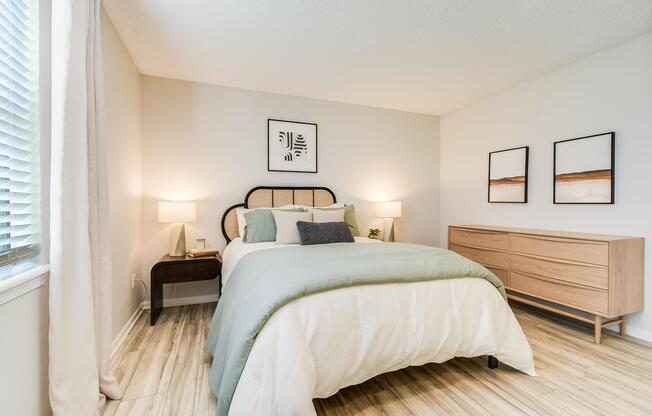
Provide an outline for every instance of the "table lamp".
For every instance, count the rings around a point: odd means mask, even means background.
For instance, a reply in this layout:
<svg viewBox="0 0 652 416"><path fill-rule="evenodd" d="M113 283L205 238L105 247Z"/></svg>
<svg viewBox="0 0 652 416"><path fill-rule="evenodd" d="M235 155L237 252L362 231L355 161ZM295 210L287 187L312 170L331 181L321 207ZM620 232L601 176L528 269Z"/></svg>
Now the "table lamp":
<svg viewBox="0 0 652 416"><path fill-rule="evenodd" d="M186 254L185 223L196 221L196 206L195 202L168 202L160 201L158 204L158 221L164 223L172 223L170 229L170 242L169 255L174 257L185 256Z"/></svg>
<svg viewBox="0 0 652 416"><path fill-rule="evenodd" d="M385 242L394 241L394 218L400 218L402 213L401 205L401 201L389 201L387 202L380 202L376 204L376 216L385 219L383 235Z"/></svg>

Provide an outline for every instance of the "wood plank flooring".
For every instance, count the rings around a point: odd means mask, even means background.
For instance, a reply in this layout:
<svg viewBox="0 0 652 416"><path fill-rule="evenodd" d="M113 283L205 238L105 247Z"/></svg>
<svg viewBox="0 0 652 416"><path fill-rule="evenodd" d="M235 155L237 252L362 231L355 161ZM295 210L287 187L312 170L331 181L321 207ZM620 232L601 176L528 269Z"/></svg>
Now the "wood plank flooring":
<svg viewBox="0 0 652 416"><path fill-rule="evenodd" d="M504 365L495 370L486 368L486 357L452 360L444 364L433 364L410 368L379 376L359 385L348 387L330 398L314 400L318 415L652 415L652 344L606 332L601 346L593 344L592 327L516 305L514 310L533 348L538 377L529 377ZM216 403L207 382L211 360L203 349L215 303L165 308L155 327L149 326L149 313L144 313L130 332L126 341L112 359L112 368L125 392L122 401L109 401L100 412L102 416L214 415Z"/></svg>

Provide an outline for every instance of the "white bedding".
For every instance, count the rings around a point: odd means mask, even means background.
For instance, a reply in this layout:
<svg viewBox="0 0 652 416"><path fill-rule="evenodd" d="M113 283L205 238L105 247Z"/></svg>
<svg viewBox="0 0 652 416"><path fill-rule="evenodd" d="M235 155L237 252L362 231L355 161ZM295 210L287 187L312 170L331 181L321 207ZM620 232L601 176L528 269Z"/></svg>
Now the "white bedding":
<svg viewBox="0 0 652 416"><path fill-rule="evenodd" d="M230 406L230 415L315 415L312 399L331 396L343 387L360 383L379 374L414 365L446 361L454 357L471 357L491 354L503 363L535 376L532 351L519 325L507 303L489 282L474 277L413 283L360 286L329 291L301 298L286 305L274 313L259 333L251 350ZM224 251L222 277L225 284L237 262L248 253L258 250L282 247L274 243L245 244L239 238L232 241ZM378 243L365 238L356 238L356 243Z"/></svg>

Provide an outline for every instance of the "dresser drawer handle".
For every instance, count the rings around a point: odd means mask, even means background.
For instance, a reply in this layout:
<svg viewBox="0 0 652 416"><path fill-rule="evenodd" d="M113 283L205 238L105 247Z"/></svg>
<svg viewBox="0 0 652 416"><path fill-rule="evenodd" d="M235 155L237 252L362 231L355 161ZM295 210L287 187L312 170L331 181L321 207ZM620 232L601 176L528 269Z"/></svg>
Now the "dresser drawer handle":
<svg viewBox="0 0 652 416"><path fill-rule="evenodd" d="M573 244L592 245L606 245L607 243L599 241L593 240L586 240L566 238L556 237L549 237L536 235L518 234L514 233L512 236L519 237L536 240L555 242L569 243Z"/></svg>
<svg viewBox="0 0 652 416"><path fill-rule="evenodd" d="M480 246L470 245L465 243L461 243L453 242L452 244L454 245L478 250L495 252L502 253L507 253L507 250L496 249L492 248L488 248Z"/></svg>
<svg viewBox="0 0 652 416"><path fill-rule="evenodd" d="M606 290L584 285L569 282L547 277L536 275L530 273L519 271L514 272L529 278L538 280L569 287L573 287L583 289L587 289L592 291L603 292L607 292Z"/></svg>
<svg viewBox="0 0 652 416"><path fill-rule="evenodd" d="M451 231L455 231L472 234L497 235L495 236L506 236L509 234L502 232L491 231L474 229L456 228L451 228Z"/></svg>
<svg viewBox="0 0 652 416"><path fill-rule="evenodd" d="M523 253L516 251L512 251L512 254L520 256L525 257L541 260L553 263L568 265L582 266L586 267L604 269L608 269L608 266L600 265L596 264L579 262L575 261L548 257L535 255L527 253Z"/></svg>

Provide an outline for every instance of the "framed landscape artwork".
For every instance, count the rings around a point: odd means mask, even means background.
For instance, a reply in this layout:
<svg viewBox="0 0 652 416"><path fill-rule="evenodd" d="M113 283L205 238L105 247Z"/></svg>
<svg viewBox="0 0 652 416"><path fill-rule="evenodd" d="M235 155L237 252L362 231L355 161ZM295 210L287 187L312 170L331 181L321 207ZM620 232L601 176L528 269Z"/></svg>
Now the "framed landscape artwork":
<svg viewBox="0 0 652 416"><path fill-rule="evenodd" d="M557 204L614 204L614 184L615 132L609 132L601 134L554 142L554 179L553 202Z"/></svg>
<svg viewBox="0 0 652 416"><path fill-rule="evenodd" d="M317 173L317 124L301 122L272 119L268 119L268 171Z"/></svg>
<svg viewBox="0 0 652 416"><path fill-rule="evenodd" d="M509 149L489 153L488 203L527 203L528 181L528 170L529 146Z"/></svg>

